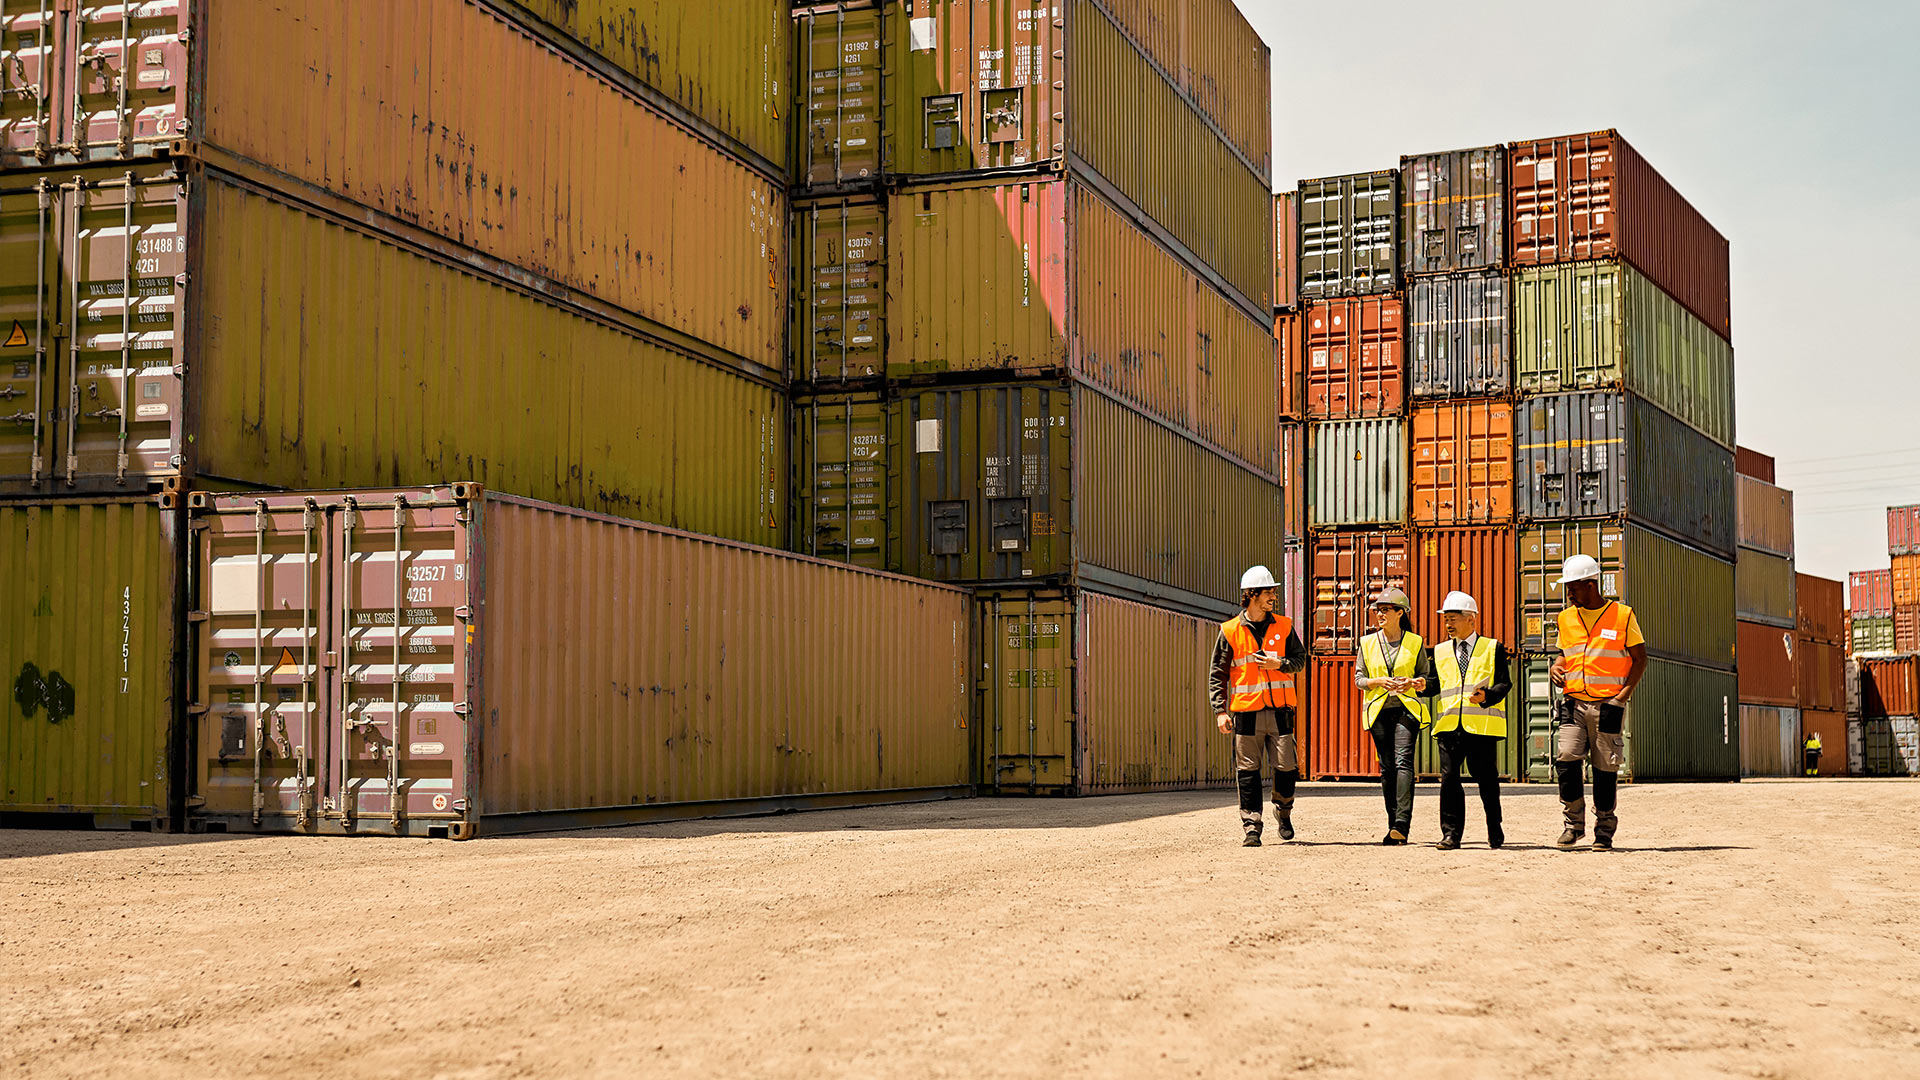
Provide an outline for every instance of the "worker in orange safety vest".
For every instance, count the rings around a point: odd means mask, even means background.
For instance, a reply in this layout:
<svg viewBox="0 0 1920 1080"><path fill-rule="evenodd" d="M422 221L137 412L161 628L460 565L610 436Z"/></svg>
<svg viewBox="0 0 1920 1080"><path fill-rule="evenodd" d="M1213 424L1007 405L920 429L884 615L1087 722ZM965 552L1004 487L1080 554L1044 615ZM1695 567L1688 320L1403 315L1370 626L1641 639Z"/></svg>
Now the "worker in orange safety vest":
<svg viewBox="0 0 1920 1080"><path fill-rule="evenodd" d="M1291 840L1295 834L1291 816L1299 773L1296 729L1298 697L1295 683L1308 657L1289 617L1275 613L1279 584L1266 566L1253 566L1241 578L1242 613L1221 624L1210 662L1209 697L1220 733L1233 735L1243 846L1261 846L1263 770L1270 765L1273 772L1273 798L1280 839Z"/></svg>
<svg viewBox="0 0 1920 1080"><path fill-rule="evenodd" d="M1564 851L1574 848L1585 835L1585 807L1582 776L1582 762L1591 764L1595 823L1592 849L1611 851L1617 829L1617 779L1623 760L1626 705L1647 667L1646 646L1635 614L1627 605L1605 598L1600 587L1602 568L1595 558L1578 553L1565 560L1559 582L1569 603L1558 616L1558 646L1562 654L1550 666L1550 681L1563 692L1556 717L1555 765L1564 815L1564 831L1555 845Z"/></svg>

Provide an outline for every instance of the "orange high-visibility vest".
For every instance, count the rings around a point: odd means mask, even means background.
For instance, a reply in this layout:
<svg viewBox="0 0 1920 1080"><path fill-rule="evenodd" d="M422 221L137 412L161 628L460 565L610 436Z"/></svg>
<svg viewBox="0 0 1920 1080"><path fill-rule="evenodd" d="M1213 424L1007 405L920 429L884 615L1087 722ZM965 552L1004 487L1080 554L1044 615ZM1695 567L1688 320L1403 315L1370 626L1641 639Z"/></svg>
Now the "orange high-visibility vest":
<svg viewBox="0 0 1920 1080"><path fill-rule="evenodd" d="M1588 700L1607 700L1620 693L1632 668L1632 660L1625 641L1633 610L1617 601L1609 603L1595 623L1590 637L1577 608L1568 606L1557 617L1566 677L1564 693Z"/></svg>
<svg viewBox="0 0 1920 1080"><path fill-rule="evenodd" d="M1252 657L1256 651L1265 651L1284 656L1291 629L1291 619L1277 614L1272 619L1263 642L1257 642L1243 615L1221 623L1221 632L1232 648L1230 679L1229 710L1233 712L1250 712L1268 708L1296 707L1295 673L1261 668Z"/></svg>

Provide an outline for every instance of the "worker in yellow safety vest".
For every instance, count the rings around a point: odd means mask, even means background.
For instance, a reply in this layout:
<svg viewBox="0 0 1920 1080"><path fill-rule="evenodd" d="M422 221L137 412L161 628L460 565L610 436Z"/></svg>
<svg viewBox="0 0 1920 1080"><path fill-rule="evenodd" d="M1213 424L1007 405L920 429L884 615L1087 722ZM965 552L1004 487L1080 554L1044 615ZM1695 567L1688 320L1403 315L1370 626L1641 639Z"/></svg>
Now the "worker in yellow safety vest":
<svg viewBox="0 0 1920 1080"><path fill-rule="evenodd" d="M1803 746L1803 774L1810 777L1818 775L1819 762L1823 751L1822 742L1818 732L1811 732L1806 735Z"/></svg>
<svg viewBox="0 0 1920 1080"><path fill-rule="evenodd" d="M1568 605L1558 616L1558 645L1562 655L1550 666L1550 682L1563 692L1558 710L1555 761L1565 828L1555 846L1565 851L1574 848L1585 835L1582 763L1591 763L1595 821L1593 850L1611 850L1617 829L1617 774L1623 763L1625 708L1648 663L1644 638L1632 608L1601 594L1601 565L1591 556L1579 554L1566 558L1558 584L1564 589Z"/></svg>
<svg viewBox="0 0 1920 1080"><path fill-rule="evenodd" d="M1432 730L1439 753L1441 850L1458 849L1464 832L1465 796L1461 773L1463 762L1478 786L1487 824L1488 847L1498 849L1504 844L1498 766L1500 741L1509 736L1506 700L1512 689L1511 659L1505 644L1479 633L1479 612L1474 597L1455 590L1446 596L1439 614L1449 638L1432 647L1433 667L1438 680L1438 694L1433 709Z"/></svg>
<svg viewBox="0 0 1920 1080"><path fill-rule="evenodd" d="M1430 722L1428 701L1436 682L1423 639L1412 631L1409 599L1400 588L1386 588L1375 597L1371 610L1376 630L1362 638L1355 662L1355 685L1362 693L1362 726L1373 738L1380 770L1382 792L1388 817L1388 831L1381 843L1392 846L1407 844L1414 799L1414 756L1420 730Z"/></svg>
<svg viewBox="0 0 1920 1080"><path fill-rule="evenodd" d="M1232 734L1244 847L1261 846L1263 770L1270 764L1273 772L1273 798L1280 839L1291 840L1295 835L1291 817L1299 774L1297 739L1297 675L1306 665L1307 653L1288 616L1275 613L1279 584L1266 566L1253 566L1241 577L1241 613L1221 624L1211 658L1208 696L1221 734Z"/></svg>

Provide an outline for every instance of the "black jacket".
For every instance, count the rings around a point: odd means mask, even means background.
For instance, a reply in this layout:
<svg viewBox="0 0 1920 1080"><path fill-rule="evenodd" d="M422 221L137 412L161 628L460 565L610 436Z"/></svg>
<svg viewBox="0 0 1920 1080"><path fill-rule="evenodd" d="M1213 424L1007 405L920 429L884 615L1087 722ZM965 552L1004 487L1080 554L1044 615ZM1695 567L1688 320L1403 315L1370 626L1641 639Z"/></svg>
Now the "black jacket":
<svg viewBox="0 0 1920 1080"><path fill-rule="evenodd" d="M1222 632L1218 632L1212 654L1208 688L1211 711L1215 714L1231 711L1228 706L1233 648ZM1307 663L1307 653L1296 628L1289 632L1285 653L1280 665L1280 671L1292 673L1303 671ZM1264 622L1250 625L1257 640L1263 640L1267 626ZM1248 713L1245 732L1238 731L1240 724L1236 721L1236 733L1252 734L1252 714Z"/></svg>

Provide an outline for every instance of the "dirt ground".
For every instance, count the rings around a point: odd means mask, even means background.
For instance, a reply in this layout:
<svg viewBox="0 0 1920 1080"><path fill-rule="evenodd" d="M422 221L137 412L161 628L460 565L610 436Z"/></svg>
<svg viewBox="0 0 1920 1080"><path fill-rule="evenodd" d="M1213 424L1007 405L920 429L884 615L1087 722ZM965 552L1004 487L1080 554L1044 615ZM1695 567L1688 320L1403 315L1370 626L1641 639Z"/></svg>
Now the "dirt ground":
<svg viewBox="0 0 1920 1080"><path fill-rule="evenodd" d="M1507 789L1508 848L1489 851L1471 798L1467 848L1437 852L1434 788L1422 785L1412 847L1384 849L1378 789L1349 784L1304 788L1295 844L1242 849L1228 791L1063 801L978 800L461 842L0 831L0 1075L35 1077L1001 1076L1916 1077L1920 1060L1920 782L1786 781L1626 788L1616 853L1556 852L1558 802L1541 786Z"/></svg>

